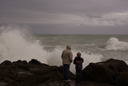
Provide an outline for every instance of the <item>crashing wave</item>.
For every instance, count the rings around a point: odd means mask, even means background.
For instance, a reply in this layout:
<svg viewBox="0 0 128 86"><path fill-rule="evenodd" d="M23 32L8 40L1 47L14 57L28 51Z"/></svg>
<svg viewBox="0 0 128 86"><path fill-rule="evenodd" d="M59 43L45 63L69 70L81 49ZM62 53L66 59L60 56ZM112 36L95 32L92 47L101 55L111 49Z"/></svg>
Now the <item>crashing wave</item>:
<svg viewBox="0 0 128 86"><path fill-rule="evenodd" d="M128 49L128 43L126 42L119 41L117 38L113 37L111 37L107 42L105 48L108 50L120 50L127 51Z"/></svg>

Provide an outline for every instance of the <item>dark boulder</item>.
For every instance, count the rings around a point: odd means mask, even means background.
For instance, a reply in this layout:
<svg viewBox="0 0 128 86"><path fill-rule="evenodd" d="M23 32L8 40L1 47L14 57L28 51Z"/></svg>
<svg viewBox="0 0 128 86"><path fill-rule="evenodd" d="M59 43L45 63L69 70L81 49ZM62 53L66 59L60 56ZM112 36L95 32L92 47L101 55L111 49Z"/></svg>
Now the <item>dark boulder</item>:
<svg viewBox="0 0 128 86"><path fill-rule="evenodd" d="M90 63L83 71L83 79L86 80L94 81L101 82L110 82L110 80L114 78L115 75L113 71L110 70L112 69L107 68L106 65L104 65L100 63Z"/></svg>
<svg viewBox="0 0 128 86"><path fill-rule="evenodd" d="M127 71L128 73L128 66L125 62L121 60L109 59L109 60L102 62L94 63L90 63L88 66L83 69L83 80L87 80L91 81L102 82L112 83L113 82L121 75L120 73L125 71L125 72Z"/></svg>
<svg viewBox="0 0 128 86"><path fill-rule="evenodd" d="M29 61L30 64L34 64L41 65L41 62L40 62L35 59L31 59L33 60Z"/></svg>
<svg viewBox="0 0 128 86"><path fill-rule="evenodd" d="M5 60L5 61L0 64L2 65L10 65L11 63L11 61Z"/></svg>
<svg viewBox="0 0 128 86"><path fill-rule="evenodd" d="M128 65L122 60L110 59L104 62L104 63L108 64L114 67L118 72L127 71L128 71Z"/></svg>
<svg viewBox="0 0 128 86"><path fill-rule="evenodd" d="M119 86L128 86L128 72L121 72L120 74L115 81L115 85L116 84Z"/></svg>

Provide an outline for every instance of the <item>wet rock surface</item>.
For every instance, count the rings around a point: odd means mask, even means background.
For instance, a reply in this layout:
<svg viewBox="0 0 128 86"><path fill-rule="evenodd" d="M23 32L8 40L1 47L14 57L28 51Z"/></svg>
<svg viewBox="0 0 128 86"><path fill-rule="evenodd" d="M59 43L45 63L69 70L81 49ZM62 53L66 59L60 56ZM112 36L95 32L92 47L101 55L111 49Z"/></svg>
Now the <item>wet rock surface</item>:
<svg viewBox="0 0 128 86"><path fill-rule="evenodd" d="M28 62L19 60L14 62L6 61L2 62L0 65L0 86L86 86L108 86L128 86L128 66L124 61L112 59L107 60L107 61L95 63L91 63L86 67L83 70L83 82L80 84L76 84L75 81L75 76L74 74L70 72L69 75L69 77L71 80L72 81L67 83L63 82L63 67L61 66L59 67L55 66L51 66L44 64L40 62L35 59L32 59L32 60Z"/></svg>

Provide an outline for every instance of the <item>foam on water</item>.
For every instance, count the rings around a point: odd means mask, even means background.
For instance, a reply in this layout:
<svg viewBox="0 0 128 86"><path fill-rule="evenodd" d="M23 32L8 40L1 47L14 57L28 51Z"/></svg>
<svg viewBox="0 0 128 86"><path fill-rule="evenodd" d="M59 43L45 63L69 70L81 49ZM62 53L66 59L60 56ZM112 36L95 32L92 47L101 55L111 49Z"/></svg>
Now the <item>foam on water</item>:
<svg viewBox="0 0 128 86"><path fill-rule="evenodd" d="M26 28L16 26L12 25L10 26L6 26L0 27L1 32L0 37L0 62L3 62L5 60L15 61L20 60L25 60L30 61L32 59L36 59L43 63L47 63L46 64L59 66L63 64L62 63L61 54L64 49L61 47L63 46L55 47L55 49L51 51L48 51L43 48L46 45L42 45L44 44L39 42L41 41L36 39L27 31L26 32ZM95 53L88 54L90 53L74 50L72 50L73 54L73 57L75 57L77 52L81 52L84 60L83 67L87 66L90 62L99 62L103 56L99 54L93 54ZM75 69L74 64L71 64L71 70L74 74ZM23 29L25 30L22 30Z"/></svg>
<svg viewBox="0 0 128 86"><path fill-rule="evenodd" d="M85 52L81 52L82 56L80 56L84 59L83 68L84 68L90 63L100 62L103 57L101 54L96 54L92 53L90 54ZM75 71L74 67L75 69L74 64L71 64L71 70L74 74L75 72L73 71ZM80 51L73 51L74 57L77 56L74 54L78 54L76 53Z"/></svg>
<svg viewBox="0 0 128 86"><path fill-rule="evenodd" d="M61 48L56 48L56 49L52 51L52 52L47 55L48 64L51 65L55 65L59 66L63 64L62 63L61 54L63 49ZM92 54L94 53L90 54L85 52L81 52L82 54L82 58L84 59L83 68L84 68L90 63L100 62L103 57L101 54ZM75 65L72 63L70 68L73 73L75 73ZM75 57L77 52L78 52L80 51L72 50L73 54L73 60Z"/></svg>
<svg viewBox="0 0 128 86"><path fill-rule="evenodd" d="M126 42L119 41L117 38L113 37L112 37L107 41L105 49L106 48L108 50L120 50L127 51L128 49L128 43Z"/></svg>
<svg viewBox="0 0 128 86"><path fill-rule="evenodd" d="M24 28L22 28L17 26L12 26L12 25L10 26L6 26L0 27L1 30L2 28L2 33L0 35L0 62L4 61L5 60L15 61L18 60L25 60L29 61L34 58L39 60L40 61L44 63L47 63L47 59L45 57L47 52L46 51L42 49L42 47L39 42L39 40L31 40L31 39L30 35L29 37L26 31L22 31L20 30Z"/></svg>

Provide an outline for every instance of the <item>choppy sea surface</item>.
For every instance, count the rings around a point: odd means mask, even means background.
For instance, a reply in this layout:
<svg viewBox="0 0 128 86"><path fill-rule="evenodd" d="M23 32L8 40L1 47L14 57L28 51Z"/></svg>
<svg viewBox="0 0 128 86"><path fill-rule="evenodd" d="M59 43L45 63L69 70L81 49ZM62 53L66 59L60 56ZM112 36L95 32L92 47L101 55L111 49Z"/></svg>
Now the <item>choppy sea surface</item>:
<svg viewBox="0 0 128 86"><path fill-rule="evenodd" d="M84 58L84 67L88 65L90 62L94 62L92 63L103 61L111 58L118 59L125 61L127 64L128 62L128 35L104 35L88 34L90 35L84 34L33 34L28 31L26 31L23 27L11 26L2 26L4 27L0 27L1 32L0 35L0 62L2 62L6 60L14 61L19 60L25 60L29 61L34 58L42 62L50 65L54 65L58 66L62 65L62 63L61 54L64 49L66 49L66 45L71 45L73 54L73 57L75 57L77 52L81 52L82 54L82 58ZM71 71L74 71L74 66L75 65L71 64Z"/></svg>
<svg viewBox="0 0 128 86"><path fill-rule="evenodd" d="M89 35L80 34L66 35L43 35L39 34L41 35L36 35L40 40L41 41L41 45L45 47L43 48L49 52L54 52L56 50L61 51L65 48L67 44L71 45L74 56L75 56L77 52L81 52L82 53L82 57L84 58L88 58L88 56L91 58L96 60L96 58L100 58L102 60L106 60L110 58L120 59L126 61L128 60L128 35L97 35L93 34Z"/></svg>

